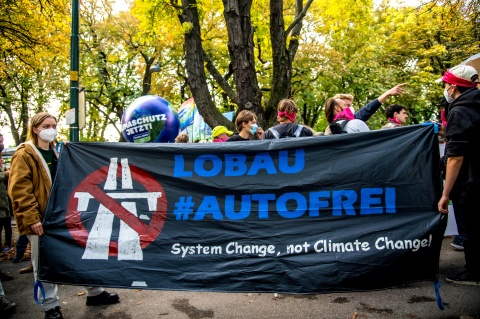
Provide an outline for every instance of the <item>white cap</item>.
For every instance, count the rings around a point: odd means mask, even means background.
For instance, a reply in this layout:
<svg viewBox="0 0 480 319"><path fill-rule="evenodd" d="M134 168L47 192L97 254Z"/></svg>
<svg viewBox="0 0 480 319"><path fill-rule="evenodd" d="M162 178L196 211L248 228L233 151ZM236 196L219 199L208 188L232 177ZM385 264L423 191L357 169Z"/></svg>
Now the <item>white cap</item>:
<svg viewBox="0 0 480 319"><path fill-rule="evenodd" d="M448 70L447 70L443 76L435 81L437 83L441 82L445 82L461 86L470 87L475 86L475 83L478 78L478 74L477 70L473 67L468 65L458 65Z"/></svg>

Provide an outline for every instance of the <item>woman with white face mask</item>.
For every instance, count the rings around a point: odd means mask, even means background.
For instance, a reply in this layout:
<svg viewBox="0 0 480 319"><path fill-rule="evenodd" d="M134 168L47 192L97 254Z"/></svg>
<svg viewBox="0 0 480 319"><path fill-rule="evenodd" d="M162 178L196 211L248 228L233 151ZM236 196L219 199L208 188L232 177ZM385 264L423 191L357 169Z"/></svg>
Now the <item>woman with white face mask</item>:
<svg viewBox="0 0 480 319"><path fill-rule="evenodd" d="M31 257L35 279L37 279L37 268L39 249L39 237L44 235L42 222L57 168L58 154L55 149L57 132L56 130L57 122L55 117L45 112L40 112L32 117L27 138L28 142L19 145L11 161L10 178L8 188L9 195L12 200L13 210L19 233L26 234L31 244ZM46 319L62 319L57 294L57 285L44 282L45 295L42 305ZM112 304L119 301L118 295L110 294L100 287L86 287L88 293L87 300L87 306Z"/></svg>

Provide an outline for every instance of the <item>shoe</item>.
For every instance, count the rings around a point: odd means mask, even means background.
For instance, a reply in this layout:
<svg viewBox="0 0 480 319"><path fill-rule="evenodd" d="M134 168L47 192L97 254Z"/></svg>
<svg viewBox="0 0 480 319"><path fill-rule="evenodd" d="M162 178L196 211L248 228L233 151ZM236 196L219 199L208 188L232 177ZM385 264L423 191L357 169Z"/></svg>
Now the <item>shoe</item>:
<svg viewBox="0 0 480 319"><path fill-rule="evenodd" d="M463 241L464 240L460 239L456 236L451 243L451 246L455 249L453 250L462 251L464 250Z"/></svg>
<svg viewBox="0 0 480 319"><path fill-rule="evenodd" d="M10 251L11 249L12 248L8 245L5 245L3 248L2 252L5 253Z"/></svg>
<svg viewBox="0 0 480 319"><path fill-rule="evenodd" d="M86 305L86 306L90 306L107 305L114 304L119 302L119 296L116 294L108 293L107 291L103 291L102 293L96 296L87 296Z"/></svg>
<svg viewBox="0 0 480 319"><path fill-rule="evenodd" d="M1 296L0 299L0 313L1 313L10 309L11 309L17 305L13 302L11 302L8 300L3 296Z"/></svg>
<svg viewBox="0 0 480 319"><path fill-rule="evenodd" d="M480 274L474 274L467 271L465 271L458 274L451 276L447 276L446 279L447 282L452 283L464 285L480 286Z"/></svg>
<svg viewBox="0 0 480 319"><path fill-rule="evenodd" d="M2 272L0 272L0 279L3 283L3 281L8 281L13 280L13 276L10 275Z"/></svg>
<svg viewBox="0 0 480 319"><path fill-rule="evenodd" d="M60 311L60 307L58 306L45 312L45 319L63 319L62 313Z"/></svg>
<svg viewBox="0 0 480 319"><path fill-rule="evenodd" d="M33 271L33 266L30 262L29 266L26 267L19 270L20 275L21 274L32 273Z"/></svg>
<svg viewBox="0 0 480 319"><path fill-rule="evenodd" d="M15 256L13 260L12 259L12 263L18 263L22 261L22 258Z"/></svg>

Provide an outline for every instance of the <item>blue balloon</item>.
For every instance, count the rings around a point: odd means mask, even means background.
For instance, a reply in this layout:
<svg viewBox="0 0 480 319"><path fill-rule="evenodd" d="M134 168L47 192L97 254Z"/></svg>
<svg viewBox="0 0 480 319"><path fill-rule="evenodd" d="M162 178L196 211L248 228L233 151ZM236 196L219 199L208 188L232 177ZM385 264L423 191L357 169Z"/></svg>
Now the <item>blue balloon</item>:
<svg viewBox="0 0 480 319"><path fill-rule="evenodd" d="M136 99L131 103L125 111L122 117L122 133L127 142L146 143L150 142L157 143L163 143L174 142L176 137L179 133L180 123L178 116L169 102L161 97L151 95L147 95Z"/></svg>

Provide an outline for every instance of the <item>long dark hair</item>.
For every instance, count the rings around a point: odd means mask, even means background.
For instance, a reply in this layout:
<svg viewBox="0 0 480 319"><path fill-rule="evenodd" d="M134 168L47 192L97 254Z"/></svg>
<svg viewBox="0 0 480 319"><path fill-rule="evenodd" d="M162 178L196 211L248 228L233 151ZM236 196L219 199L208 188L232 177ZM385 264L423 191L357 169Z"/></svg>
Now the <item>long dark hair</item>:
<svg viewBox="0 0 480 319"><path fill-rule="evenodd" d="M333 98L328 98L325 105L325 112L326 118L328 123L332 123L335 116L335 107L337 106L341 107L340 106L338 103L337 99Z"/></svg>

